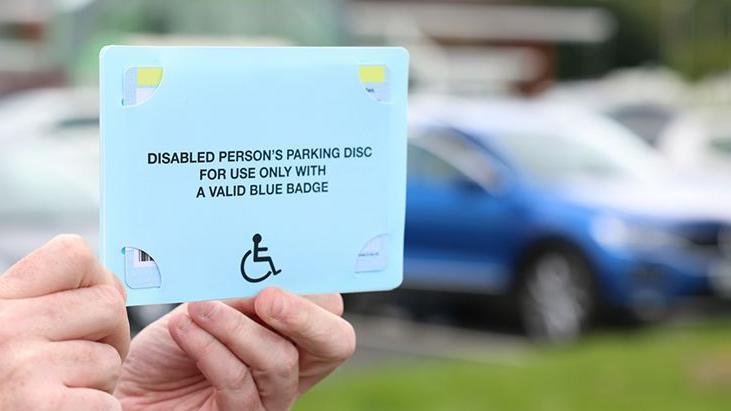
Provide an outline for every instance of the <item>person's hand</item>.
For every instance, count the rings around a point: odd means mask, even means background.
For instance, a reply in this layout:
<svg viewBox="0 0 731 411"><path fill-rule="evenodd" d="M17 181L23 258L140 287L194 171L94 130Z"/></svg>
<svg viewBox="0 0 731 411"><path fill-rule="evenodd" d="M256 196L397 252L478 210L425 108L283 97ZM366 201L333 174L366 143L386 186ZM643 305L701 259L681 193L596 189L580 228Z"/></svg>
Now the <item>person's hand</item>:
<svg viewBox="0 0 731 411"><path fill-rule="evenodd" d="M172 312L144 329L132 342L129 356L123 367L116 393L125 410L261 410L276 411L289 409L297 397L325 377L353 354L355 347L355 336L352 326L340 317L343 307L340 295L332 295L304 298L276 289L267 289L254 298L225 302L202 302L181 305Z"/></svg>
<svg viewBox="0 0 731 411"><path fill-rule="evenodd" d="M80 237L66 235L57 237L10 268L0 279L0 410L121 410L121 406L112 393L121 369L121 363L128 350L130 337L125 307L124 289L112 274L102 268Z"/></svg>

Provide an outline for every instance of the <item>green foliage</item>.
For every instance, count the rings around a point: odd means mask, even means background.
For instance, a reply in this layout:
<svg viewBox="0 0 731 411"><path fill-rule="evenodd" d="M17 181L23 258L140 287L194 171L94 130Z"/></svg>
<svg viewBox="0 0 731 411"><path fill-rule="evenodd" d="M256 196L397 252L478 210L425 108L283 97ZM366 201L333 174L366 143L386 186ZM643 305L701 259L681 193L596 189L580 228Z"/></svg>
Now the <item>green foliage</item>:
<svg viewBox="0 0 731 411"><path fill-rule="evenodd" d="M731 0L538 0L526 2L536 4L604 7L612 12L617 20L617 32L612 45L604 50L608 53L613 54L615 66L623 67L644 64L664 64L679 71L692 80L731 69Z"/></svg>
<svg viewBox="0 0 731 411"><path fill-rule="evenodd" d="M131 32L169 34L216 36L274 36L290 40L297 44L308 45L335 45L342 33L341 0L221 0L211 1L189 0L128 0L122 1L104 0L100 17L100 29Z"/></svg>
<svg viewBox="0 0 731 411"><path fill-rule="evenodd" d="M381 411L394 410L444 411L449 410L555 411L578 410L606 411L629 410L700 411L727 410L731 397L731 322L723 321L701 325L644 331L634 334L610 334L593 336L573 347L539 350L526 354L522 362L515 366L496 366L428 361L422 363L404 361L381 367L372 367L359 372L355 369L340 373L306 395L294 410L300 411L319 410Z"/></svg>

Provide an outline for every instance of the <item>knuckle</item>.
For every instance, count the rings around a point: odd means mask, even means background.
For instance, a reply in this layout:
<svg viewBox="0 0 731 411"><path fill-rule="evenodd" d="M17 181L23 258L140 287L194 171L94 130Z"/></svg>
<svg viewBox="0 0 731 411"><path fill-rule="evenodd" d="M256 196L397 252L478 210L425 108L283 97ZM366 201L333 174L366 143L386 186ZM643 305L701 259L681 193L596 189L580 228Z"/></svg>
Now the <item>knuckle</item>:
<svg viewBox="0 0 731 411"><path fill-rule="evenodd" d="M92 287L96 293L95 297L100 305L116 316L117 313L125 307L125 302L123 297L117 289L112 285L105 284Z"/></svg>
<svg viewBox="0 0 731 411"><path fill-rule="evenodd" d="M275 359L271 366L270 372L283 379L287 379L299 373L299 352L294 345L283 340L277 347L274 353L276 354L272 357Z"/></svg>
<svg viewBox="0 0 731 411"><path fill-rule="evenodd" d="M114 378L116 379L121 371L122 361L120 354L113 346L106 344L99 344L96 362Z"/></svg>
<svg viewBox="0 0 731 411"><path fill-rule="evenodd" d="M51 242L57 246L66 258L76 264L87 266L93 264L94 260L93 254L86 242L81 236L74 234L62 234L55 237Z"/></svg>
<svg viewBox="0 0 731 411"><path fill-rule="evenodd" d="M344 322L342 333L342 335L340 339L341 343L338 348L334 353L334 359L344 361L348 359L355 353L356 347L356 334L354 329L352 325L348 322Z"/></svg>
<svg viewBox="0 0 731 411"><path fill-rule="evenodd" d="M226 388L233 391L239 391L243 390L248 383L250 376L250 372L248 368L242 364L238 367L232 373L231 377L229 378L228 383Z"/></svg>
<svg viewBox="0 0 731 411"><path fill-rule="evenodd" d="M203 356L210 356L214 354L216 350L217 346L217 341L212 337L208 337L205 341L201 343L200 350Z"/></svg>
<svg viewBox="0 0 731 411"><path fill-rule="evenodd" d="M65 298L61 298L57 299L60 307L55 307L49 304L47 305L38 306L34 314L37 320L42 321L46 323L57 323L63 320L64 313L68 306Z"/></svg>
<svg viewBox="0 0 731 411"><path fill-rule="evenodd" d="M292 344L287 342L282 342L277 362L278 365L276 373L282 377L289 377L298 373L299 367L299 353L296 347Z"/></svg>
<svg viewBox="0 0 731 411"><path fill-rule="evenodd" d="M98 321L97 325L102 329L110 330L126 318L125 307L125 302L121 294L112 285L100 285L91 287L92 293L91 297L92 301L93 309L96 310L95 317Z"/></svg>
<svg viewBox="0 0 731 411"><path fill-rule="evenodd" d="M227 326L226 333L233 337L242 335L246 333L247 327L247 323L244 318L243 314L236 314L231 321L229 321Z"/></svg>

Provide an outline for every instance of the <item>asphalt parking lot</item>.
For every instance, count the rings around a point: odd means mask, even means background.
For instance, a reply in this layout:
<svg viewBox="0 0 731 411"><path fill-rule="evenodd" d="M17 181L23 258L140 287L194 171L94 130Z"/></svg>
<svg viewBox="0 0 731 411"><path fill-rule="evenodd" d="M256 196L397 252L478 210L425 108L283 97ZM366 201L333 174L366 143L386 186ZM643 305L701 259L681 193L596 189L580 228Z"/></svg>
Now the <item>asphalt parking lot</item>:
<svg viewBox="0 0 731 411"><path fill-rule="evenodd" d="M349 314L345 317L352 323L356 330L358 338L358 344L356 353L348 367L360 367L376 365L393 360L411 360L423 358L482 364L509 365L519 364L522 358L531 348L531 344L526 338L497 331L467 329L442 325L423 323L404 319Z"/></svg>
<svg viewBox="0 0 731 411"><path fill-rule="evenodd" d="M486 322L478 323L473 319L462 319L447 315L421 321L414 320L404 313L388 315L367 315L347 312L345 316L355 327L358 338L358 346L355 356L345 367L358 368L382 365L392 361L426 359L470 363L478 365L519 366L539 347L514 328L506 327L501 323ZM688 326L710 320L720 320L731 317L731 301L711 298L686 299L668 319L657 324L631 324L620 322L599 323L590 333L622 333L631 334L638 331L667 326Z"/></svg>

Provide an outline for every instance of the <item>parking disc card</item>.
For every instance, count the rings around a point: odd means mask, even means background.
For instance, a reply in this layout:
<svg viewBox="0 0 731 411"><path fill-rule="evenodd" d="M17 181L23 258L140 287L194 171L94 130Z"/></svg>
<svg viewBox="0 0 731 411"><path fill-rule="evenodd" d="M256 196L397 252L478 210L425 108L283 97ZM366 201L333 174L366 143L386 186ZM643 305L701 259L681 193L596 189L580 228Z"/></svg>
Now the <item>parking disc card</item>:
<svg viewBox="0 0 731 411"><path fill-rule="evenodd" d="M249 296L270 285L301 293L351 292L392 289L402 281L406 165L406 121L408 54L401 48L240 48L108 46L100 52L102 184L101 229L101 256L104 264L126 284L129 305L164 303Z"/></svg>

